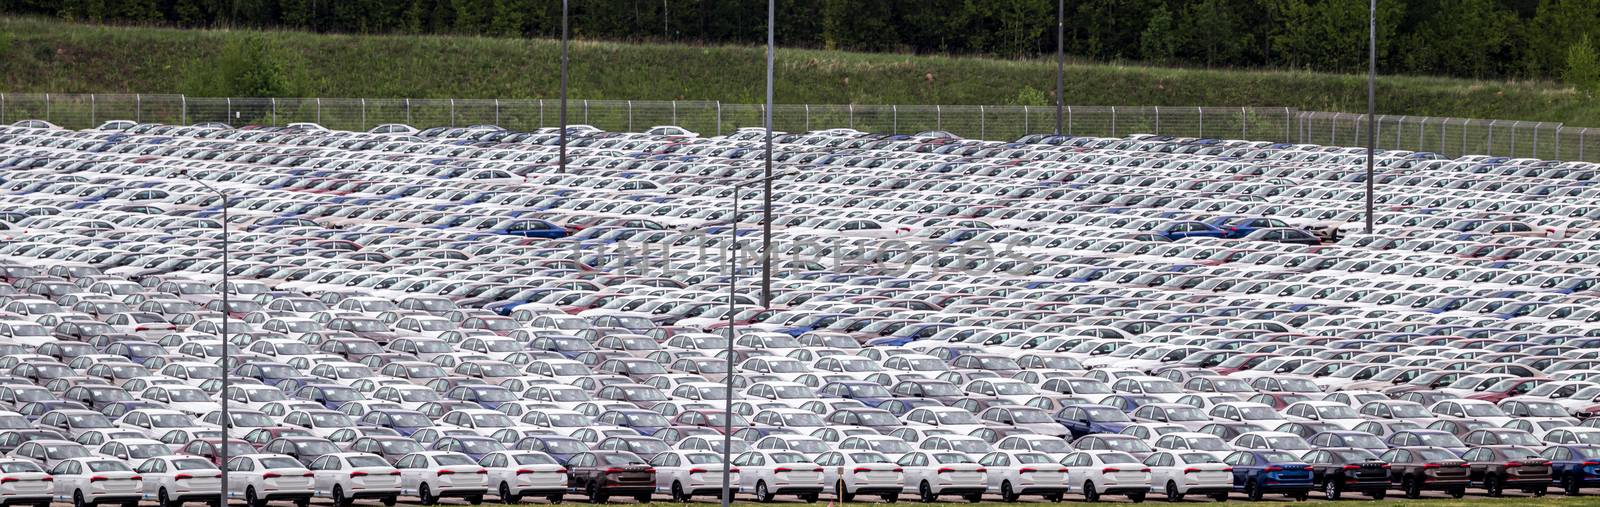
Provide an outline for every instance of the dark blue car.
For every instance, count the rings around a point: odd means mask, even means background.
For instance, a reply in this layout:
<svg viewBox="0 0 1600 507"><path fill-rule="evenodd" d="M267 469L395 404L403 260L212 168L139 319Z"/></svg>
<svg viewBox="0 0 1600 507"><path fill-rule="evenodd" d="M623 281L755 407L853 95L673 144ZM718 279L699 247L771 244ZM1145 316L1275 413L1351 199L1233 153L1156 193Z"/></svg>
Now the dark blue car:
<svg viewBox="0 0 1600 507"><path fill-rule="evenodd" d="M1087 435L1097 433L1118 433L1133 422L1125 412L1115 407L1096 404L1078 404L1064 407L1056 412L1053 417L1057 422L1066 426L1074 439Z"/></svg>
<svg viewBox="0 0 1600 507"><path fill-rule="evenodd" d="M1543 457L1551 461L1552 473L1555 483L1567 496L1576 496L1583 487L1600 487L1600 445L1587 445L1569 444L1551 446L1539 454Z"/></svg>
<svg viewBox="0 0 1600 507"><path fill-rule="evenodd" d="M1305 500L1309 493L1313 488L1313 473L1309 464L1286 452L1266 450L1237 451L1222 460L1233 467L1234 481L1234 491L1243 492L1251 501L1259 501L1267 493L1283 494L1297 500Z"/></svg>
<svg viewBox="0 0 1600 507"><path fill-rule="evenodd" d="M1150 231L1171 240L1176 240L1191 237L1206 237L1219 238L1224 236L1224 231L1201 221L1182 220L1164 223Z"/></svg>
<svg viewBox="0 0 1600 507"><path fill-rule="evenodd" d="M487 231L494 234L553 239L565 237L569 234L568 230L549 222L537 219L519 218L519 219L503 221Z"/></svg>

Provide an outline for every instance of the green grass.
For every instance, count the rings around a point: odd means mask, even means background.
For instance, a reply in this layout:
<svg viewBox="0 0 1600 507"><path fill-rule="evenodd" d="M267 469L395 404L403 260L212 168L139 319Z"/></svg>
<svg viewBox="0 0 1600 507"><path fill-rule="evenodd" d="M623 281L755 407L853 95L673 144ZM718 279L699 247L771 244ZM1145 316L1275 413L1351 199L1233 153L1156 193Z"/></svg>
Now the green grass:
<svg viewBox="0 0 1600 507"><path fill-rule="evenodd" d="M552 98L557 96L559 43L555 41L472 37L328 35L278 31L260 33L291 58L296 90L307 96L336 97L485 98ZM0 91L66 93L187 93L193 75L211 63L229 38L242 36L239 31L95 26L28 18L0 18ZM781 49L777 56L776 100L783 103L838 104L1047 104L1054 85L1054 62ZM1267 106L1361 112L1365 109L1365 76L1286 71L1175 69L1121 65L1073 64L1067 68L1067 103L1074 105L1216 106ZM592 99L689 100L758 103L763 100L763 47L601 43L579 41L572 44L571 97ZM1384 76L1379 85L1379 113L1567 122L1571 125L1600 125L1600 105L1585 93L1551 82L1492 82L1444 78Z"/></svg>

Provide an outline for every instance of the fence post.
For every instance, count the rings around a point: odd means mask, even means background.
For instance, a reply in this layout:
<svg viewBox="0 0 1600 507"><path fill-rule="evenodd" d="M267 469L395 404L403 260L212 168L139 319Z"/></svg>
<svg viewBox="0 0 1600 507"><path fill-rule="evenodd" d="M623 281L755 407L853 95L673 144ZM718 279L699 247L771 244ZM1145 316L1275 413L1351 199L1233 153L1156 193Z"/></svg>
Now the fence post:
<svg viewBox="0 0 1600 507"><path fill-rule="evenodd" d="M897 134L898 132L898 120L897 105L891 105L892 115L892 127L891 132Z"/></svg>
<svg viewBox="0 0 1600 507"><path fill-rule="evenodd" d="M1538 134L1544 125L1542 121L1535 124L1533 128L1532 139L1533 148L1532 149L1532 158L1538 158L1538 150L1539 146L1538 139Z"/></svg>
<svg viewBox="0 0 1600 507"><path fill-rule="evenodd" d="M360 126L361 130L368 130L367 126L367 106L365 98L362 98L360 103L361 105L361 115Z"/></svg>
<svg viewBox="0 0 1600 507"><path fill-rule="evenodd" d="M627 130L631 132L634 131L633 120L633 107L632 100L626 101L627 109Z"/></svg>
<svg viewBox="0 0 1600 507"><path fill-rule="evenodd" d="M1289 130L1292 119L1290 108L1286 107L1284 109L1285 115L1284 134L1283 138L1284 142L1289 142L1290 138Z"/></svg>
<svg viewBox="0 0 1600 507"><path fill-rule="evenodd" d="M985 110L984 106L980 105L980 138L987 139L986 134L986 127L984 115Z"/></svg>
<svg viewBox="0 0 1600 507"><path fill-rule="evenodd" d="M1488 127L1488 131L1486 144L1487 146L1486 150L1486 154L1492 155L1492 148L1493 144L1492 140L1493 130L1494 125L1496 121L1492 119Z"/></svg>
<svg viewBox="0 0 1600 507"><path fill-rule="evenodd" d="M270 121L275 125L277 124L276 115L276 97L270 99L271 108L270 115Z"/></svg>
<svg viewBox="0 0 1600 507"><path fill-rule="evenodd" d="M676 100L671 101L672 111L672 123L675 127L679 124L678 117Z"/></svg>
<svg viewBox="0 0 1600 507"><path fill-rule="evenodd" d="M716 124L717 134L720 135L722 134L722 105L720 101L716 101Z"/></svg>
<svg viewBox="0 0 1600 507"><path fill-rule="evenodd" d="M181 119L180 123L184 124L188 124L187 116L187 112L186 95L180 95L180 113Z"/></svg>
<svg viewBox="0 0 1600 507"><path fill-rule="evenodd" d="M322 122L321 116L322 110L321 98L319 96L316 100L316 123L321 124Z"/></svg>
<svg viewBox="0 0 1600 507"><path fill-rule="evenodd" d="M811 131L810 125L809 114L809 104L804 104L804 127L807 132Z"/></svg>
<svg viewBox="0 0 1600 507"><path fill-rule="evenodd" d="M539 106L539 127L545 127L545 114L544 107L542 99L536 99Z"/></svg>
<svg viewBox="0 0 1600 507"><path fill-rule="evenodd" d="M1116 137L1116 123L1117 118L1115 106L1111 106L1111 137Z"/></svg>
<svg viewBox="0 0 1600 507"><path fill-rule="evenodd" d="M1516 145L1516 136L1517 128L1520 124L1520 121L1514 121L1514 122L1511 128L1511 134L1510 149L1507 156L1516 157L1516 150L1515 152Z"/></svg>
<svg viewBox="0 0 1600 507"><path fill-rule="evenodd" d="M1155 121L1154 131L1155 130L1154 134L1160 135L1160 123L1159 106L1153 106Z"/></svg>
<svg viewBox="0 0 1600 507"><path fill-rule="evenodd" d="M1396 142L1393 149L1403 149L1402 144L1403 124L1407 116L1401 116L1397 121L1397 125L1395 130L1396 136Z"/></svg>
<svg viewBox="0 0 1600 507"><path fill-rule="evenodd" d="M52 119L52 110L51 105L50 94L44 94L46 110L45 120L50 123Z"/></svg>
<svg viewBox="0 0 1600 507"><path fill-rule="evenodd" d="M4 93L0 93L0 124L4 124L4 118L5 106Z"/></svg>
<svg viewBox="0 0 1600 507"><path fill-rule="evenodd" d="M1024 128L1023 132L1025 135L1029 133L1029 124L1028 106L1024 104L1023 109L1023 120Z"/></svg>
<svg viewBox="0 0 1600 507"><path fill-rule="evenodd" d="M499 99L494 99L495 124L499 127L501 123L500 112L500 103Z"/></svg>
<svg viewBox="0 0 1600 507"><path fill-rule="evenodd" d="M1588 128L1582 128L1579 133L1579 149L1578 160L1584 160L1584 152L1585 136Z"/></svg>
<svg viewBox="0 0 1600 507"><path fill-rule="evenodd" d="M1330 120L1330 138L1328 146L1337 146L1337 119L1339 115L1337 112Z"/></svg>
<svg viewBox="0 0 1600 507"><path fill-rule="evenodd" d="M455 99L449 99L450 109L450 124L452 127L456 125L456 118Z"/></svg>
<svg viewBox="0 0 1600 507"><path fill-rule="evenodd" d="M407 119L406 123L409 125L413 123L412 116L411 100L407 97L405 100L406 120Z"/></svg>
<svg viewBox="0 0 1600 507"><path fill-rule="evenodd" d="M225 98L225 123L232 125L233 116L233 112L231 106L231 97L229 98Z"/></svg>
<svg viewBox="0 0 1600 507"><path fill-rule="evenodd" d="M583 99L584 113L584 124L592 125L589 118L590 108L588 99Z"/></svg>
<svg viewBox="0 0 1600 507"><path fill-rule="evenodd" d="M935 104L936 112L936 130L942 130L942 113L941 106Z"/></svg>
<svg viewBox="0 0 1600 507"><path fill-rule="evenodd" d="M1245 107L1241 107L1241 139L1249 139L1248 130L1248 112Z"/></svg>
<svg viewBox="0 0 1600 507"><path fill-rule="evenodd" d="M1067 117L1067 126L1068 131L1066 135L1071 136L1074 128L1073 125L1073 118L1071 105L1066 107Z"/></svg>
<svg viewBox="0 0 1600 507"><path fill-rule="evenodd" d="M136 123L142 123L142 94L136 94Z"/></svg>
<svg viewBox="0 0 1600 507"><path fill-rule="evenodd" d="M849 127L852 129L854 128L853 104L848 104L847 106Z"/></svg>
<svg viewBox="0 0 1600 507"><path fill-rule="evenodd" d="M1564 123L1558 123L1555 133L1555 148L1556 152L1555 159L1560 161L1561 157L1561 132L1564 128Z"/></svg>
<svg viewBox="0 0 1600 507"><path fill-rule="evenodd" d="M1198 119L1199 131L1197 137L1204 138L1204 112L1203 108L1196 106Z"/></svg>

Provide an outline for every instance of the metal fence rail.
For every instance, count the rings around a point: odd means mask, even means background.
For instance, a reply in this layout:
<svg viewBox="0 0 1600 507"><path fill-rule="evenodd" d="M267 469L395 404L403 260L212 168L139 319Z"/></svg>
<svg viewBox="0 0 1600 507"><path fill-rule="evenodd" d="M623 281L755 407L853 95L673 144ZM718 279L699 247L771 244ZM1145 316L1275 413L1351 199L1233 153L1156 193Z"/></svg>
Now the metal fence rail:
<svg viewBox="0 0 1600 507"><path fill-rule="evenodd" d="M0 94L0 123L39 118L72 129L88 128L113 119L179 124L222 122L234 125L283 125L296 122L314 122L334 129L365 130L384 123L403 123L421 127L491 124L522 131L557 125L559 103L553 100L517 99L218 98L175 95L101 94ZM1135 133L1356 146L1365 142L1366 115L1308 111L1278 107L1067 106L1063 123L1067 134L1117 137ZM1571 160L1600 160L1600 133L1559 123L1410 116L1378 116L1376 123L1378 148L1440 152L1448 156L1474 154ZM784 104L774 107L774 128L781 131L808 131L835 127L874 132L905 133L942 129L963 137L1005 140L1054 130L1054 106L829 105ZM639 131L658 125L676 125L712 136L761 125L764 105L695 101L569 100L569 123L592 125L606 130Z"/></svg>

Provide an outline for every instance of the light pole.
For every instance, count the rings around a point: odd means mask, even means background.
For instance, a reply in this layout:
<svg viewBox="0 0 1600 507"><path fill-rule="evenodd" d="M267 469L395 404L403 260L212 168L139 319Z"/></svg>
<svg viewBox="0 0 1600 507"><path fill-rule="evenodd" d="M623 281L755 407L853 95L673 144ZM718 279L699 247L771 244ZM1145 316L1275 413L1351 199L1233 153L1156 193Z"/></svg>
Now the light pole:
<svg viewBox="0 0 1600 507"><path fill-rule="evenodd" d="M1064 0L1058 0L1057 49L1056 103L1055 134L1059 136L1063 131L1064 82Z"/></svg>
<svg viewBox="0 0 1600 507"><path fill-rule="evenodd" d="M775 0L768 0L766 71L766 102L764 123L766 131L765 136L765 165L763 175L764 184L763 203L763 220L761 294L761 304L764 309L771 306L771 233L772 211L772 159L773 129L772 118L774 103L774 42Z"/></svg>
<svg viewBox="0 0 1600 507"><path fill-rule="evenodd" d="M568 0L562 0L562 4L560 72L560 97L559 118L560 128L559 137L558 174L566 174L567 126L567 118L568 106L567 102L568 88Z"/></svg>
<svg viewBox="0 0 1600 507"><path fill-rule="evenodd" d="M229 266L230 246L228 218L229 205L226 194L190 173L184 172L186 177L219 197L221 205L222 227L222 333L221 360L223 371L221 382L221 441L218 447L218 457L221 464L220 477L221 501L223 505L227 504L229 480L228 459L229 430L231 425L229 394L230 358L229 349L231 344L229 340L230 280Z"/></svg>
<svg viewBox="0 0 1600 507"><path fill-rule="evenodd" d="M1369 7L1369 67L1367 89L1367 124L1365 215L1365 222L1364 233L1369 235L1373 233L1374 225L1375 178L1374 169L1375 121L1375 72L1376 50L1376 6L1377 0L1370 0Z"/></svg>
<svg viewBox="0 0 1600 507"><path fill-rule="evenodd" d="M769 168L769 175L764 177L732 184L732 214L730 218L730 235L732 240L729 255L729 295L727 321L726 375L724 381L725 392L722 460L723 466L721 501L722 507L729 507L732 493L729 474L731 467L731 423L733 414L732 403L735 361L736 319L736 292L738 277L738 262L739 212L740 190L747 186L759 183L764 183L769 195L772 181L777 178L787 176L794 173L770 174ZM764 259L770 259L770 248L763 251ZM769 241L770 235L764 241Z"/></svg>

